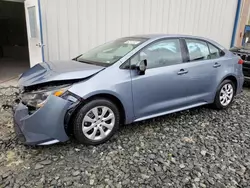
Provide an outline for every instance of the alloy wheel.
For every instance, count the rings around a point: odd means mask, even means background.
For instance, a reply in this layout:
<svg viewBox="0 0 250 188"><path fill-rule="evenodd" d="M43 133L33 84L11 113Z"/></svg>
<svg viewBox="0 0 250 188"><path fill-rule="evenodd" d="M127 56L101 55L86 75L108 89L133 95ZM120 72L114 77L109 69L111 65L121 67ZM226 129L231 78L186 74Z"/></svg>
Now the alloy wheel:
<svg viewBox="0 0 250 188"><path fill-rule="evenodd" d="M220 93L220 97L219 97L221 105L226 106L232 101L234 93L234 90L232 84L228 83L226 84L221 88Z"/></svg>
<svg viewBox="0 0 250 188"><path fill-rule="evenodd" d="M103 106L97 106L88 111L84 117L82 123L82 130L84 134L88 139L96 141L101 140L102 140L108 136L112 130L115 124L115 117L114 113L109 107Z"/></svg>

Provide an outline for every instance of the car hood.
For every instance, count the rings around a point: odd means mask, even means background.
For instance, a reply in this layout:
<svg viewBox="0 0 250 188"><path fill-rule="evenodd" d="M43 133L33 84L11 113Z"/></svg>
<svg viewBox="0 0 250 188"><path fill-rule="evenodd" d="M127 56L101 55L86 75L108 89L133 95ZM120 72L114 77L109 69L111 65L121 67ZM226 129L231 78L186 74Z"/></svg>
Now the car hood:
<svg viewBox="0 0 250 188"><path fill-rule="evenodd" d="M22 74L19 79L18 84L25 87L39 84L57 81L70 80L74 80L83 79L91 76L95 74L104 69L105 69L105 67L94 65L84 63L71 60L69 61L57 61L42 63L40 63L34 66Z"/></svg>

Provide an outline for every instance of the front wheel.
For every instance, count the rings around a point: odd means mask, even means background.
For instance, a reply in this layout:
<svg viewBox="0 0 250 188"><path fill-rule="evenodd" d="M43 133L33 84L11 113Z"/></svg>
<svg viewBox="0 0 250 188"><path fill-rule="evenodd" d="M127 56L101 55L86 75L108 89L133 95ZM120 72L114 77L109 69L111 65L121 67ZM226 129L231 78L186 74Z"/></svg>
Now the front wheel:
<svg viewBox="0 0 250 188"><path fill-rule="evenodd" d="M96 99L92 101L91 101L83 106L79 110L76 115L76 118L74 122L74 135L79 142L84 144L91 145L96 145L101 144L109 140L118 129L119 128L120 116L119 111L115 104L108 100L104 99Z"/></svg>
<svg viewBox="0 0 250 188"><path fill-rule="evenodd" d="M219 86L217 91L216 94L215 99L213 105L213 106L218 109L223 109L229 106L232 102L234 97L235 91L235 87L234 83L230 80L224 80Z"/></svg>

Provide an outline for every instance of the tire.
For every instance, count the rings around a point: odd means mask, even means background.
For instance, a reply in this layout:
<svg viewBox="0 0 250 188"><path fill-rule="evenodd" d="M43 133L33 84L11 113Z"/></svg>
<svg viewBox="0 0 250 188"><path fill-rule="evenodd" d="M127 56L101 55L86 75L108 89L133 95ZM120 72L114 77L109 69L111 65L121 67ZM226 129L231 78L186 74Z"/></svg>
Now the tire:
<svg viewBox="0 0 250 188"><path fill-rule="evenodd" d="M73 124L74 136L80 143L88 145L96 145L101 144L105 142L110 139L119 128L120 117L120 113L116 105L112 102L106 99L98 98L100 99L95 99L89 102L81 107L76 114L75 120ZM104 133L105 134L101 134L101 132Z"/></svg>
<svg viewBox="0 0 250 188"><path fill-rule="evenodd" d="M215 99L213 105L213 107L220 110L220 109L224 109L228 107L232 102L234 98L235 92L236 92L235 90L236 88L234 83L230 80L227 80L227 79L223 81L219 86L216 93ZM221 102L221 100L223 96L220 96L224 94L222 94L222 90L224 90L226 86L231 86L232 90L232 91L231 95L228 94L227 93L225 98L227 99L227 102L225 102L226 100L222 100ZM228 89L227 91L229 91ZM230 101L229 99L230 97Z"/></svg>

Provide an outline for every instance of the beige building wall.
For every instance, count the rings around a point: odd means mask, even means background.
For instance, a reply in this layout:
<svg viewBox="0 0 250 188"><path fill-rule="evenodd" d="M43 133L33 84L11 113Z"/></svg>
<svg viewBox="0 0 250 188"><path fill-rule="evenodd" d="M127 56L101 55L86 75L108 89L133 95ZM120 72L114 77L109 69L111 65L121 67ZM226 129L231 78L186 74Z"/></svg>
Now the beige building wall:
<svg viewBox="0 0 250 188"><path fill-rule="evenodd" d="M247 25L249 21L250 4L250 0L242 0L240 15L238 25L237 32L235 40L234 46L240 47L241 46L244 33L245 25Z"/></svg>
<svg viewBox="0 0 250 188"><path fill-rule="evenodd" d="M103 43L120 37L138 34L158 33L175 34L184 34L202 36L215 40L229 49L231 41L237 4L238 0L41 0L42 20L45 49L45 60L69 59L83 53L89 49Z"/></svg>

